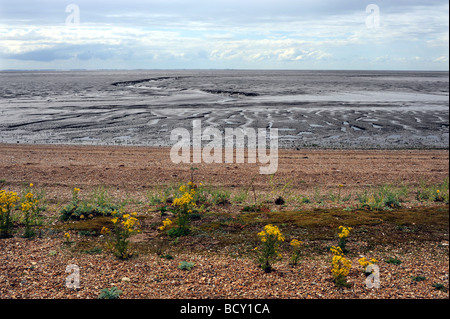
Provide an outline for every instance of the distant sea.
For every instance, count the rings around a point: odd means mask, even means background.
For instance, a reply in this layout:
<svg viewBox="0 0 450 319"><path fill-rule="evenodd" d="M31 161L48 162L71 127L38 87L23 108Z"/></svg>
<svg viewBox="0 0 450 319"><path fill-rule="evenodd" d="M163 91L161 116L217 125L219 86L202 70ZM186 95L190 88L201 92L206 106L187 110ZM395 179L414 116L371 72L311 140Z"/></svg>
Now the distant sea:
<svg viewBox="0 0 450 319"><path fill-rule="evenodd" d="M212 126L222 130L226 128L278 128L280 147L289 148L320 147L325 148L381 148L385 149L408 148L449 148L449 72L345 71L313 71L173 70L142 70L138 71L56 71L0 72L0 143L63 144L171 146L170 133L176 127L192 129L192 120L200 119L203 127Z"/></svg>

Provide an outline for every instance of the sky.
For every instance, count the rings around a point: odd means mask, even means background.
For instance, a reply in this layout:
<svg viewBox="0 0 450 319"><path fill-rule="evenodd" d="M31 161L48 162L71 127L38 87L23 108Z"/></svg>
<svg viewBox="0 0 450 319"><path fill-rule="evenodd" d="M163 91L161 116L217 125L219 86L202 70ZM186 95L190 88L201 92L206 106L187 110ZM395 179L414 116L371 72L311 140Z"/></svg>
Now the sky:
<svg viewBox="0 0 450 319"><path fill-rule="evenodd" d="M0 0L0 70L13 69L240 69L340 70L430 70L449 71L449 2L441 0L322 0L152 0L148 1L126 0L89 1L81 0Z"/></svg>

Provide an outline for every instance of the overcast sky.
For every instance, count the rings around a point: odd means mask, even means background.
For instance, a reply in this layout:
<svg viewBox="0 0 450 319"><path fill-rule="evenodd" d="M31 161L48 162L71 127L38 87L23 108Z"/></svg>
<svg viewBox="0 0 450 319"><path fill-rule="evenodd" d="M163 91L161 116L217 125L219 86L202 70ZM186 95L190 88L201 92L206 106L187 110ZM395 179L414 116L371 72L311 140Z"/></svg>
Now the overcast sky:
<svg viewBox="0 0 450 319"><path fill-rule="evenodd" d="M358 69L401 70L449 70L449 5L447 0L371 0L367 1L355 0L194 0L190 1L154 0L148 1L126 0L91 1L79 0L0 0L0 69L236 69Z"/></svg>

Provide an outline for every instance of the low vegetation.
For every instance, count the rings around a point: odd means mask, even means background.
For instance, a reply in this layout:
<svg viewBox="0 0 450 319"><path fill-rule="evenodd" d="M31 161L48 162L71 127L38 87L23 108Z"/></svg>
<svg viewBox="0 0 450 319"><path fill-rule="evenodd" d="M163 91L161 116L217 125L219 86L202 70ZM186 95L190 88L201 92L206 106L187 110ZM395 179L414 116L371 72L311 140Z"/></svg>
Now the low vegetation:
<svg viewBox="0 0 450 319"><path fill-rule="evenodd" d="M344 185L338 184L335 190L324 195L317 191L311 196L291 193L291 183L284 183L279 189L272 182L270 194L259 194L252 186L234 193L225 189L218 189L194 181L193 176L189 182L165 187L147 195L147 202L133 200L119 201L110 196L106 188L100 188L87 195L79 187L67 191L72 193L70 201L57 210L57 220L53 208L46 206L45 191L31 184L19 193L0 189L0 236L4 238L21 235L30 239L47 234L59 236L66 249L83 254L112 254L121 260L133 258L140 254L157 253L161 258L170 259L180 251L207 251L212 253L224 251L232 257L252 258L261 270L268 273L276 269L277 262L287 262L295 268L307 254L313 252L327 254L331 252L330 263L330 278L337 287L349 287L348 279L353 266L351 258L359 256L358 262L367 276L371 274L370 267L379 262L376 258L360 257L369 253L376 254L377 248L388 242L409 242L413 240L442 240L444 231L448 231L448 204L449 198L448 179L436 185L427 185L421 182L417 188L387 185L366 189L355 194L344 194ZM109 299L118 298L121 292L113 289L104 289L98 298ZM180 261L178 269L190 271L196 264L187 261ZM383 260L388 264L399 265L403 262L394 255ZM364 247L350 246L350 239L366 242ZM426 280L416 275L412 280L417 282ZM327 243L327 248L323 249L319 242ZM443 289L439 285L435 283L435 289ZM411 204L414 199L417 206Z"/></svg>

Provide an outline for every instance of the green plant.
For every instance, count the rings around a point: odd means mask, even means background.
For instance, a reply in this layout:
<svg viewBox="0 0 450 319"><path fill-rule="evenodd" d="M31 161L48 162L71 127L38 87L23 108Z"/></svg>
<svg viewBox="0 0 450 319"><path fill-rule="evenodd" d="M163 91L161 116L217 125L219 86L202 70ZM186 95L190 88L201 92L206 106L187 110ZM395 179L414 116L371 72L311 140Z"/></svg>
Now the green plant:
<svg viewBox="0 0 450 319"><path fill-rule="evenodd" d="M73 220L81 220L87 218L91 218L95 216L110 216L112 212L118 210L118 206L112 203L112 199L104 188L100 188L93 192L89 201L85 200L80 200L78 196L80 192L80 188L74 188L72 191L72 198L69 204L68 204L61 210L61 214L60 218L62 221Z"/></svg>
<svg viewBox="0 0 450 319"><path fill-rule="evenodd" d="M355 195L360 203L360 207L368 210L372 210L379 211L389 209L399 208L404 200L404 198L408 195L408 191L407 187L395 188L389 185L385 185L376 189L372 189L370 193L366 190L364 193Z"/></svg>
<svg viewBox="0 0 450 319"><path fill-rule="evenodd" d="M433 283L432 287L436 289L437 290L441 291L446 292L447 290L443 284L439 283Z"/></svg>
<svg viewBox="0 0 450 319"><path fill-rule="evenodd" d="M414 281L418 282L426 280L426 277L424 276L420 276L420 275L418 276L413 276L410 278Z"/></svg>
<svg viewBox="0 0 450 319"><path fill-rule="evenodd" d="M167 235L170 237L179 237L188 235L190 233L190 229L186 227L177 227L173 228L169 228L167 231ZM162 222L163 224L163 226L159 227L158 230L162 232L172 225L173 223L170 219L166 218L167 219Z"/></svg>
<svg viewBox="0 0 450 319"><path fill-rule="evenodd" d="M339 241L338 245L344 253L348 252L346 246L348 237L352 228L350 227L339 226L339 228L340 232L338 233Z"/></svg>
<svg viewBox="0 0 450 319"><path fill-rule="evenodd" d="M399 265L403 262L396 257L389 257L389 258L385 260L385 262L390 264Z"/></svg>
<svg viewBox="0 0 450 319"><path fill-rule="evenodd" d="M271 272L273 263L277 258L281 257L279 250L280 245L285 239L281 233L278 227L271 224L265 226L263 231L262 231L257 234L260 238L261 243L260 247L256 247L259 253L258 261L262 269L266 272Z"/></svg>
<svg viewBox="0 0 450 319"><path fill-rule="evenodd" d="M53 250L49 251L48 255L50 256L54 256L57 255L57 251L56 250Z"/></svg>
<svg viewBox="0 0 450 319"><path fill-rule="evenodd" d="M231 196L229 191L223 190L216 190L213 192L211 192L212 198L212 203L215 205L227 205L231 203L230 200Z"/></svg>
<svg viewBox="0 0 450 319"><path fill-rule="evenodd" d="M323 202L323 198L318 187L314 187L314 201L317 203L321 203Z"/></svg>
<svg viewBox="0 0 450 319"><path fill-rule="evenodd" d="M233 197L233 201L237 203L242 203L246 201L248 197L248 190L241 190L238 194Z"/></svg>
<svg viewBox="0 0 450 319"><path fill-rule="evenodd" d="M94 248L86 250L84 250L81 252L87 254L92 255L101 254L102 252L102 248L96 247L94 247Z"/></svg>
<svg viewBox="0 0 450 319"><path fill-rule="evenodd" d="M195 263L183 261L181 261L178 266L178 269L185 270L186 270L190 271L195 265Z"/></svg>
<svg viewBox="0 0 450 319"><path fill-rule="evenodd" d="M164 203L160 195L158 194L151 193L147 196L149 204L152 206L153 206Z"/></svg>
<svg viewBox="0 0 450 319"><path fill-rule="evenodd" d="M311 200L307 197L302 197L301 199L301 203L306 204L312 203L311 202Z"/></svg>
<svg viewBox="0 0 450 319"><path fill-rule="evenodd" d="M25 231L23 237L28 238L34 237L35 233L33 226L37 225L40 216L40 212L44 209L39 205L40 202L39 197L34 194L30 188L33 186L31 183L29 189L26 190L26 194L23 199L21 199L20 209L22 212L25 225Z"/></svg>
<svg viewBox="0 0 450 319"><path fill-rule="evenodd" d="M189 235L190 231L190 229L188 228L183 228L177 227L179 228L172 228L167 231L168 236L177 238L178 237L186 236Z"/></svg>
<svg viewBox="0 0 450 319"><path fill-rule="evenodd" d="M84 236L88 237L91 236L95 236L97 234L96 231L92 230L80 230L78 233L79 236Z"/></svg>
<svg viewBox="0 0 450 319"><path fill-rule="evenodd" d="M122 293L122 291L117 288L115 286L110 289L106 288L105 288L101 290L101 294L98 297L98 299L119 299L119 298Z"/></svg>
<svg viewBox="0 0 450 319"><path fill-rule="evenodd" d="M339 184L338 187L338 196L337 200L339 204L341 201L341 190L344 186L343 184Z"/></svg>
<svg viewBox="0 0 450 319"><path fill-rule="evenodd" d="M419 182L420 189L417 191L416 199L420 201L428 201L449 203L449 179L447 176L441 184L433 185L427 185L423 180Z"/></svg>
<svg viewBox="0 0 450 319"><path fill-rule="evenodd" d="M113 211L115 211L119 209L118 205L114 204L113 201L113 197L111 197L108 193L107 189L105 187L101 186L92 192L91 196L91 200L95 209L94 214L95 215L101 215L106 216L110 215Z"/></svg>
<svg viewBox="0 0 450 319"><path fill-rule="evenodd" d="M300 247L302 243L301 241L294 239L290 242L293 251L291 257L291 264L296 266L300 258Z"/></svg>

